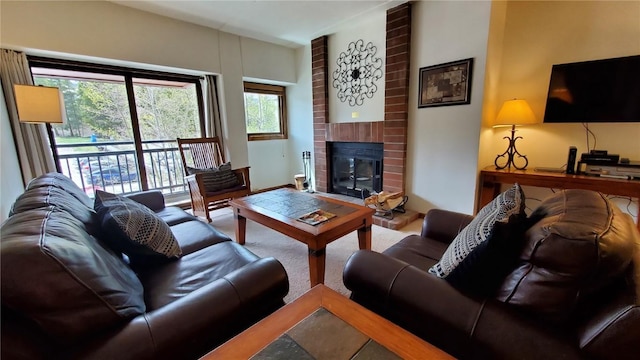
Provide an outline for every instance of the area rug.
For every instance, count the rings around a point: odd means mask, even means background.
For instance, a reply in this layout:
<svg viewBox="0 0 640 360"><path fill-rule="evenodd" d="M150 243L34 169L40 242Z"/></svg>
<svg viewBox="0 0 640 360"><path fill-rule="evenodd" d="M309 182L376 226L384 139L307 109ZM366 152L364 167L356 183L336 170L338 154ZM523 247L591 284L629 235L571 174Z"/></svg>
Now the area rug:
<svg viewBox="0 0 640 360"><path fill-rule="evenodd" d="M289 303L310 289L308 260L307 256L308 252L306 245L260 224L247 219L246 238L245 246L259 257L274 257L282 263L289 277L290 290L284 301ZM350 292L344 285L342 279L342 271L349 256L358 250L357 232L353 232L329 244L326 252L325 285L346 296L350 296ZM372 229L372 251L381 252L408 235L421 233L422 219L418 219L399 230L393 230L374 225ZM212 220L211 225L235 240L235 228L232 208L223 208L210 213Z"/></svg>

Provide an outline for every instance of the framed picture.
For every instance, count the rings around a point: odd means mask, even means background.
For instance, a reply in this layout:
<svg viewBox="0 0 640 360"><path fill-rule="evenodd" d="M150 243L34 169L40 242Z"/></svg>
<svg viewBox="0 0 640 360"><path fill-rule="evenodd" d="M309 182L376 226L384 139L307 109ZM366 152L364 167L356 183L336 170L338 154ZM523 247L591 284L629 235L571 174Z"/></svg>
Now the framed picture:
<svg viewBox="0 0 640 360"><path fill-rule="evenodd" d="M418 108L451 105L470 104L473 58L466 59L430 66L420 68L419 75L419 87Z"/></svg>

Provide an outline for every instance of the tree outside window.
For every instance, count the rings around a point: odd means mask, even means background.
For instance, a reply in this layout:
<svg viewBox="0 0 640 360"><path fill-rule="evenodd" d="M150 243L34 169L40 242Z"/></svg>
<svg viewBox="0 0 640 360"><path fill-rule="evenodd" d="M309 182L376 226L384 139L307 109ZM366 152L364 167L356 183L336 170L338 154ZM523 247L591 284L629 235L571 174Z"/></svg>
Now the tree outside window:
<svg viewBox="0 0 640 360"><path fill-rule="evenodd" d="M244 82L245 115L248 140L256 140L287 139L286 103L285 102L285 87L281 86Z"/></svg>

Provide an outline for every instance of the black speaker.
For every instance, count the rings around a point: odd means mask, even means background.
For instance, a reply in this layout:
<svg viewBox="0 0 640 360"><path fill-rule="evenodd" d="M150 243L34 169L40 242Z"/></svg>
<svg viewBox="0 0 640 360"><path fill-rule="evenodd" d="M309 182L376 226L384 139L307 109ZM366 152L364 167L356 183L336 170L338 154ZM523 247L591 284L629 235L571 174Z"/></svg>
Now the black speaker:
<svg viewBox="0 0 640 360"><path fill-rule="evenodd" d="M574 146L570 146L569 148L567 164L566 171L567 174L575 174L575 169L577 153L577 148Z"/></svg>

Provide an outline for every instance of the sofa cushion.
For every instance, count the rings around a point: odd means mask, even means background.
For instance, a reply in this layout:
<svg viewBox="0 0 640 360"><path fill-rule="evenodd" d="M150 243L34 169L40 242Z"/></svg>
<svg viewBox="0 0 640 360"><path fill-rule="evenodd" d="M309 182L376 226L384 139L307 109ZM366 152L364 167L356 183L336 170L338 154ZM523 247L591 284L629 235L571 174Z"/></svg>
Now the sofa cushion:
<svg viewBox="0 0 640 360"><path fill-rule="evenodd" d="M421 237L420 235L409 235L384 251L383 254L396 258L419 268L424 271L427 271L438 262L447 248L448 244L430 239Z"/></svg>
<svg viewBox="0 0 640 360"><path fill-rule="evenodd" d="M259 259L257 256L239 244L229 241L225 241L185 255L177 261L171 262L160 267L148 267L139 269L139 275L145 289L145 300L149 311L162 307L215 281L242 267ZM211 306L223 306L218 303Z"/></svg>
<svg viewBox="0 0 640 360"><path fill-rule="evenodd" d="M2 304L29 318L46 332L61 342L75 341L94 332L119 324L144 312L143 288L135 273L124 263L122 259L84 230L83 224L67 212L50 206L15 214L3 224L1 236L1 287Z"/></svg>
<svg viewBox="0 0 640 360"><path fill-rule="evenodd" d="M215 168L203 169L199 169L188 167L187 170L190 175L201 173L203 174L202 178L206 193L216 192L225 189L234 187L240 185L238 178L232 170L230 161Z"/></svg>
<svg viewBox="0 0 640 360"><path fill-rule="evenodd" d="M506 277L498 292L498 299L553 322L563 322L571 316L575 306L581 300L609 283L629 266L634 252L634 240L638 234L635 225L629 215L623 213L603 195L594 191L572 189L559 192L544 200L531 215L540 214L545 216L527 231L517 267Z"/></svg>
<svg viewBox="0 0 640 360"><path fill-rule="evenodd" d="M101 238L115 250L126 254L130 259L132 263L144 263L155 262L179 257L182 251L169 226L163 221L151 210L143 205L125 197L98 190L96 191L95 206L104 236Z"/></svg>
<svg viewBox="0 0 640 360"><path fill-rule="evenodd" d="M172 226L177 224L194 220L197 220L197 218L178 207L174 206L169 206L161 209L162 210L155 211L155 214L163 220L167 225Z"/></svg>
<svg viewBox="0 0 640 360"><path fill-rule="evenodd" d="M491 202L481 209L473 220L459 233L446 250L439 262L429 269L429 272L441 278L446 278L468 256L481 244L491 238L493 228L496 222L507 222L511 215L523 214L525 205L524 193L518 184L514 184L511 188L499 195ZM486 247L480 247L477 251L484 251ZM474 258L478 258L477 254Z"/></svg>
<svg viewBox="0 0 640 360"><path fill-rule="evenodd" d="M199 220L195 219L187 222L184 222L171 226L171 231L174 235L184 255L194 252L206 247L222 242L231 240L228 236L222 233L210 225Z"/></svg>

